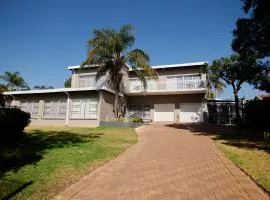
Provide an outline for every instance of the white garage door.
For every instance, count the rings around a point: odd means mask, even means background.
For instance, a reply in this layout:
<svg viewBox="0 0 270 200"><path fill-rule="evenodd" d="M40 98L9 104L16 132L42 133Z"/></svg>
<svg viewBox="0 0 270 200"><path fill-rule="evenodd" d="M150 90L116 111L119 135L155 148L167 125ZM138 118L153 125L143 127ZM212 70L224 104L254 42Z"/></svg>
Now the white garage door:
<svg viewBox="0 0 270 200"><path fill-rule="evenodd" d="M154 121L174 121L174 113L175 105L173 104L154 104L154 111L155 109L154 117Z"/></svg>
<svg viewBox="0 0 270 200"><path fill-rule="evenodd" d="M180 122L202 122L203 119L202 114L202 109L201 107L202 105L198 103L182 103L184 104L180 104Z"/></svg>

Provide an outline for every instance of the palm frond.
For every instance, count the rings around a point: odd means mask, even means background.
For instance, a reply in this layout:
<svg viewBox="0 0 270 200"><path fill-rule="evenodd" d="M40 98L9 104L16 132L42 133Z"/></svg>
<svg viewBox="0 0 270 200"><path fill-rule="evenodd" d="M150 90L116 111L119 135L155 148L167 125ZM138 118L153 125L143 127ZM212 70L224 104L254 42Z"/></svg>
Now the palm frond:
<svg viewBox="0 0 270 200"><path fill-rule="evenodd" d="M135 36L133 35L134 27L133 29L132 25L128 24L129 25L125 25L120 29L119 34L122 41L122 44L124 48L122 49L127 49L128 47L132 47L134 44L135 40Z"/></svg>
<svg viewBox="0 0 270 200"><path fill-rule="evenodd" d="M133 51L129 52L127 56L127 60L132 68L135 72L141 71L144 75L144 76L148 76L149 78L153 78L153 79L157 78L157 74L156 71L151 68L150 63L149 64L150 59L148 54L142 50L138 49L134 49Z"/></svg>

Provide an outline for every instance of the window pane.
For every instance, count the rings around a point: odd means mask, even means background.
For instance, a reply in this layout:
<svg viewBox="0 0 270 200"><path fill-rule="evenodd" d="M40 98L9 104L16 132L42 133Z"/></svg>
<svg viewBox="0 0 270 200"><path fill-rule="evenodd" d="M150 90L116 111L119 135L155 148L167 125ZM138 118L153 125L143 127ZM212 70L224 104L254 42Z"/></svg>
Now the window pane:
<svg viewBox="0 0 270 200"><path fill-rule="evenodd" d="M44 106L43 117L46 118L65 118L66 116L66 101L64 100L47 100L44 102Z"/></svg>
<svg viewBox="0 0 270 200"><path fill-rule="evenodd" d="M50 101L46 101L44 102L44 106L43 117L46 118L50 118L51 117L52 109L52 104L51 106L52 102Z"/></svg>
<svg viewBox="0 0 270 200"><path fill-rule="evenodd" d="M144 120L150 120L150 110L151 106L149 105L131 105L129 108L128 112L128 116L133 117L139 117L143 119Z"/></svg>
<svg viewBox="0 0 270 200"><path fill-rule="evenodd" d="M79 86L82 87L94 87L96 83L95 79L95 75L80 75L79 78Z"/></svg>
<svg viewBox="0 0 270 200"><path fill-rule="evenodd" d="M193 80L200 80L201 79L200 75L193 75Z"/></svg>
<svg viewBox="0 0 270 200"><path fill-rule="evenodd" d="M33 108L31 116L33 118L37 118L38 117L39 107L39 102L38 101L34 101L33 104Z"/></svg>
<svg viewBox="0 0 270 200"><path fill-rule="evenodd" d="M27 105L26 101L21 101L21 107L20 105L21 109L22 110L26 112L26 105Z"/></svg>
<svg viewBox="0 0 270 200"><path fill-rule="evenodd" d="M26 101L22 101L20 102L20 106L21 110L26 112L30 113L32 119L33 118L37 118L38 116L39 106L39 102L37 101L28 100Z"/></svg>
<svg viewBox="0 0 270 200"><path fill-rule="evenodd" d="M192 76L190 75L186 76L184 76L184 80L192 80Z"/></svg>
<svg viewBox="0 0 270 200"><path fill-rule="evenodd" d="M71 118L75 118L80 119L78 118L85 119L96 119L97 117L97 110L98 105L97 98L84 98L82 99L72 99L71 108Z"/></svg>
<svg viewBox="0 0 270 200"><path fill-rule="evenodd" d="M80 118L81 104L81 103L80 99L72 99L71 106L71 111L70 115L71 113L71 118Z"/></svg>

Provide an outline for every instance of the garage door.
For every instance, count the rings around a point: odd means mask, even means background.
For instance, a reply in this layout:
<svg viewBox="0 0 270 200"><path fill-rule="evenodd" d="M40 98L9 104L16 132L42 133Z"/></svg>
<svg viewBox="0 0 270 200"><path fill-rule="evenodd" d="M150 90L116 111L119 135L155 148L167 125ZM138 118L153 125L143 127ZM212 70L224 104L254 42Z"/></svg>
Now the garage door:
<svg viewBox="0 0 270 200"><path fill-rule="evenodd" d="M202 122L202 120L203 120L201 107L202 105L198 103L183 103L185 104L180 104L180 122L187 122L185 123L192 122Z"/></svg>
<svg viewBox="0 0 270 200"><path fill-rule="evenodd" d="M174 121L174 113L175 105L173 104L154 104L154 111L155 109L154 117L154 121Z"/></svg>

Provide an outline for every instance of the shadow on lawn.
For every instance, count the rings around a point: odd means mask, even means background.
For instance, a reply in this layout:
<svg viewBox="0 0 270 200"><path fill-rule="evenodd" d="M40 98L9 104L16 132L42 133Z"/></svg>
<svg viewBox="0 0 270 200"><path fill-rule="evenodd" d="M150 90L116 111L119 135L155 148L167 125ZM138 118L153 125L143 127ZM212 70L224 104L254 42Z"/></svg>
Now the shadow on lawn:
<svg viewBox="0 0 270 200"><path fill-rule="evenodd" d="M232 146L249 149L254 150L258 149L260 150L264 150L265 152L270 153L270 144L266 144L264 140L264 136L262 132L255 130L244 130L241 132L236 131L236 127L228 126L209 125L203 124L168 124L170 125L166 125L169 127L188 130L198 136L205 135L211 136L214 140L222 140L222 142L221 143Z"/></svg>
<svg viewBox="0 0 270 200"><path fill-rule="evenodd" d="M32 181L23 182L11 180L1 180L3 181L2 186L5 187L9 187L7 188L3 188L6 190L2 191L0 190L2 193L0 196L1 200L8 200L15 196L15 195L19 193L23 190L29 186L34 182ZM12 191L13 192L8 192L8 191Z"/></svg>
<svg viewBox="0 0 270 200"><path fill-rule="evenodd" d="M43 158L43 155L47 149L57 148L61 148L65 147L78 145L80 143L88 142L94 139L96 139L103 135L102 133L94 133L82 134L74 133L70 131L56 131L32 130L30 134L24 134L20 140L16 142L11 144L7 144L0 146L0 179L8 171L16 171L25 165L30 164L35 164Z"/></svg>
<svg viewBox="0 0 270 200"><path fill-rule="evenodd" d="M69 131L58 131L32 130L31 133L23 134L20 140L11 144L0 144L0 199L9 199L17 194L33 183L33 181L29 180L27 182L19 180L12 180L4 176L8 172L16 172L22 167L28 164L35 164L43 158L43 156L48 149L59 148L74 146L100 138L104 133L90 133L80 134Z"/></svg>

